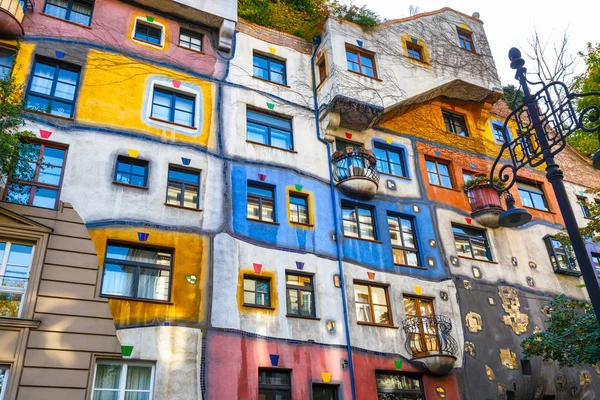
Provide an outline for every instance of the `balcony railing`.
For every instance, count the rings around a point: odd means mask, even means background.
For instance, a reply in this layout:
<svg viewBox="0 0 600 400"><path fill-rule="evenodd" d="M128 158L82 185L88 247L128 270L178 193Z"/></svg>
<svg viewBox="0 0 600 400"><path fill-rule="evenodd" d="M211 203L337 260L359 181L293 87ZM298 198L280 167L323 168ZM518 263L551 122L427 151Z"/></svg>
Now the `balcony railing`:
<svg viewBox="0 0 600 400"><path fill-rule="evenodd" d="M333 172L337 187L348 195L355 197L366 199L373 198L377 191L379 180L379 176L376 170L376 159L374 154L369 150L362 148L354 149L348 148L344 150L336 151L332 156Z"/></svg>
<svg viewBox="0 0 600 400"><path fill-rule="evenodd" d="M25 12L30 6L30 0L0 0L0 33L12 36L20 36L24 33L21 24L23 20Z"/></svg>
<svg viewBox="0 0 600 400"><path fill-rule="evenodd" d="M19 317L22 306L23 298L26 291L28 279L21 277L6 275L0 275L0 317Z"/></svg>
<svg viewBox="0 0 600 400"><path fill-rule="evenodd" d="M499 214L503 212L504 210L501 203L499 194L488 184L480 184L466 190L471 205L472 211L471 216L479 223L488 227L497 227Z"/></svg>

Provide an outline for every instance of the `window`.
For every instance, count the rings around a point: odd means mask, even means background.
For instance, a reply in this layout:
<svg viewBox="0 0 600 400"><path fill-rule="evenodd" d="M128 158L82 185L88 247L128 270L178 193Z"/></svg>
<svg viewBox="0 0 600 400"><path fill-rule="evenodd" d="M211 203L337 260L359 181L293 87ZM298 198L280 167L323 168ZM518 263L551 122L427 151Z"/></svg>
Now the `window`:
<svg viewBox="0 0 600 400"><path fill-rule="evenodd" d="M537 209L541 210L548 211L548 207L546 199L543 190L538 186L534 184L528 184L520 182L517 182L518 192L523 206Z"/></svg>
<svg viewBox="0 0 600 400"><path fill-rule="evenodd" d="M37 206L52 209L56 208L62 181L67 149L44 143L25 143L21 145L17 168L9 177L6 191L5 200L12 203Z"/></svg>
<svg viewBox="0 0 600 400"><path fill-rule="evenodd" d="M264 307L271 307L270 296L270 281L271 280L252 276L244 276L244 305Z"/></svg>
<svg viewBox="0 0 600 400"><path fill-rule="evenodd" d="M119 155L117 158L114 181L118 183L141 187L147 187L148 167L148 161L128 157Z"/></svg>
<svg viewBox="0 0 600 400"><path fill-rule="evenodd" d="M365 52L354 48L347 47L346 50L347 62L348 70L373 78L377 78L376 66L375 65L374 54Z"/></svg>
<svg viewBox="0 0 600 400"><path fill-rule="evenodd" d="M551 236L544 237L544 239L554 272L559 273L563 273L569 275L579 275L581 274L575 258L570 249L564 247L562 243Z"/></svg>
<svg viewBox="0 0 600 400"><path fill-rule="evenodd" d="M0 317L19 317L21 312L23 300L26 290L31 267L34 247L31 245L2 240L0 243Z"/></svg>
<svg viewBox="0 0 600 400"><path fill-rule="evenodd" d="M393 252L394 264L399 265L420 266L419 255L417 247L417 240L415 236L414 223L413 219L393 214L388 214L388 223Z"/></svg>
<svg viewBox="0 0 600 400"><path fill-rule="evenodd" d="M253 142L262 144L287 150L293 150L292 133L292 123L291 119L279 117L269 114L263 113L249 109L247 112L247 140Z"/></svg>
<svg viewBox="0 0 600 400"><path fill-rule="evenodd" d="M110 360L102 361L97 361L94 380L92 400L117 399L130 399L149 400L153 398L154 375L154 366L148 363L136 362L123 362Z"/></svg>
<svg viewBox="0 0 600 400"><path fill-rule="evenodd" d="M172 264L172 252L167 250L161 250L108 243L106 251L103 280L101 294L109 296L114 296L165 301L170 301L170 287Z"/></svg>
<svg viewBox="0 0 600 400"><path fill-rule="evenodd" d="M9 366L0 364L0 400L2 400L7 389L8 378L9 374Z"/></svg>
<svg viewBox="0 0 600 400"><path fill-rule="evenodd" d="M136 21L134 36L135 39L155 45L160 46L162 45L162 27L158 25L145 23L138 19Z"/></svg>
<svg viewBox="0 0 600 400"><path fill-rule="evenodd" d="M10 76L12 69L15 53L14 51L4 48L0 47L0 79L4 79Z"/></svg>
<svg viewBox="0 0 600 400"><path fill-rule="evenodd" d="M286 65L285 61L280 60L264 55L253 53L253 73L255 77L284 85L286 85Z"/></svg>
<svg viewBox="0 0 600 400"><path fill-rule="evenodd" d="M312 386L312 400L338 400L338 385L314 384Z"/></svg>
<svg viewBox="0 0 600 400"><path fill-rule="evenodd" d="M352 204L342 203L343 231L345 236L370 240L376 240L375 222L374 220L373 209L369 207L356 205Z"/></svg>
<svg viewBox="0 0 600 400"><path fill-rule="evenodd" d="M151 112L151 117L158 120L172 123L186 127L194 127L195 123L195 96L185 95L181 93L173 92L162 89L154 88Z"/></svg>
<svg viewBox="0 0 600 400"><path fill-rule="evenodd" d="M301 274L286 273L286 290L287 314L292 315L314 317L315 315L314 292L312 276Z"/></svg>
<svg viewBox="0 0 600 400"><path fill-rule="evenodd" d="M50 61L44 61L36 60L33 69L26 98L26 107L35 110L66 118L73 118L75 99L77 91L80 71L77 67L64 64L60 64Z"/></svg>
<svg viewBox="0 0 600 400"><path fill-rule="evenodd" d="M391 326L393 324L389 302L387 287L376 286L367 284L360 284L354 283L355 300L355 304L357 316L357 322L362 323Z"/></svg>
<svg viewBox="0 0 600 400"><path fill-rule="evenodd" d="M402 151L386 146L379 144L374 144L374 152L377 159L376 168L378 172L380 172L397 176L406 177L406 172L404 166L404 159Z"/></svg>
<svg viewBox="0 0 600 400"><path fill-rule="evenodd" d="M406 42L406 44L408 55L409 58L414 59L419 61L423 61L422 47L415 44L411 42Z"/></svg>
<svg viewBox="0 0 600 400"><path fill-rule="evenodd" d="M598 275L600 276L600 253L591 253L591 257L593 265L594 266L596 270Z"/></svg>
<svg viewBox="0 0 600 400"><path fill-rule="evenodd" d="M465 171L463 171L463 180L465 184L467 183L471 180L475 179L475 174Z"/></svg>
<svg viewBox="0 0 600 400"><path fill-rule="evenodd" d="M442 111L446 132L453 133L465 137L469 137L466 122L464 116L454 113L447 111Z"/></svg>
<svg viewBox="0 0 600 400"><path fill-rule="evenodd" d="M200 173L197 171L190 170L173 166L169 166L168 175L167 195L166 200L167 204L176 205L182 207L199 209L199 203Z"/></svg>
<svg viewBox="0 0 600 400"><path fill-rule="evenodd" d="M349 141L341 139L336 139L335 142L335 151L344 150L347 148L352 148L355 150L363 147L363 144Z"/></svg>
<svg viewBox="0 0 600 400"><path fill-rule="evenodd" d="M453 187L448 164L444 162L431 160L426 160L426 164L428 175L429 183L433 185L442 186L447 188L451 188Z"/></svg>
<svg viewBox="0 0 600 400"><path fill-rule="evenodd" d="M247 187L247 218L265 222L275 222L274 203L274 187L256 183L248 182Z"/></svg>
<svg viewBox="0 0 600 400"><path fill-rule="evenodd" d="M586 197L578 196L577 195L577 199L581 209L584 218L591 218L591 213L589 207L588 202Z"/></svg>
<svg viewBox="0 0 600 400"><path fill-rule="evenodd" d="M483 260L493 261L486 234L484 230L460 226L452 224L452 228L454 236L456 250L459 256Z"/></svg>
<svg viewBox="0 0 600 400"><path fill-rule="evenodd" d="M275 370L259 368L258 377L259 394L258 399L261 400L291 400L291 374L289 371Z"/></svg>
<svg viewBox="0 0 600 400"><path fill-rule="evenodd" d="M319 84L321 83L326 79L327 75L327 68L326 61L325 57L321 57L321 58L317 63L318 74L319 80Z"/></svg>
<svg viewBox="0 0 600 400"><path fill-rule="evenodd" d="M496 123L492 124L494 139L499 143L503 143L505 142L505 138L503 130L503 125L495 124Z"/></svg>
<svg viewBox="0 0 600 400"><path fill-rule="evenodd" d="M433 352L440 352L439 332L437 330L437 324L435 320L435 314L432 299L404 296L404 307L409 329L410 348L414 357L418 357Z"/></svg>
<svg viewBox="0 0 600 400"><path fill-rule="evenodd" d="M466 50L471 52L475 52L475 49L471 33L465 30L458 29L457 31L458 35L459 43L460 47Z"/></svg>
<svg viewBox="0 0 600 400"><path fill-rule="evenodd" d="M296 193L290 193L289 198L290 218L290 222L294 223L305 224L310 224L309 218L308 207L308 196Z"/></svg>
<svg viewBox="0 0 600 400"><path fill-rule="evenodd" d="M419 377L394 373L380 372L376 372L376 378L378 398L380 400L425 400L425 396L422 382Z"/></svg>
<svg viewBox="0 0 600 400"><path fill-rule="evenodd" d="M93 7L93 0L47 0L44 10L44 13L62 19L83 25L90 26Z"/></svg>
<svg viewBox="0 0 600 400"><path fill-rule="evenodd" d="M179 37L179 46L187 48L193 50L197 51L202 52L202 43L203 37L201 34L181 29Z"/></svg>

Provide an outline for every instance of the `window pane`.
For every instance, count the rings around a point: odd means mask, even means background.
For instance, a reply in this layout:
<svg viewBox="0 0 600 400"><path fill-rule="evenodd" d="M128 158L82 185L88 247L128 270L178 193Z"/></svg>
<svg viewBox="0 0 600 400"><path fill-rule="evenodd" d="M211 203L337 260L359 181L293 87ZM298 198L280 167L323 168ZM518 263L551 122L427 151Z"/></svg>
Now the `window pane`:
<svg viewBox="0 0 600 400"><path fill-rule="evenodd" d="M248 121L247 126L247 139L254 142L265 144L269 144L268 136L268 128Z"/></svg>
<svg viewBox="0 0 600 400"><path fill-rule="evenodd" d="M259 203L257 200L253 199L248 199L247 208L247 216L248 218L259 219Z"/></svg>
<svg viewBox="0 0 600 400"><path fill-rule="evenodd" d="M283 131L273 128L271 130L271 146L289 150L292 150L291 136L290 132Z"/></svg>
<svg viewBox="0 0 600 400"><path fill-rule="evenodd" d="M372 68L373 66L373 62L372 57L368 56L361 55L360 57L361 63L362 66Z"/></svg>
<svg viewBox="0 0 600 400"><path fill-rule="evenodd" d="M262 215L261 220L266 221L274 222L273 203L270 201L263 200L262 203Z"/></svg>
<svg viewBox="0 0 600 400"><path fill-rule="evenodd" d="M39 76L35 75L32 78L30 90L34 92L43 94L50 95L53 82L52 75L48 78L43 78ZM52 68L52 72L54 72L54 68Z"/></svg>
<svg viewBox="0 0 600 400"><path fill-rule="evenodd" d="M460 255L468 257L472 257L471 249L469 241L467 239L459 238L455 238L455 244L458 255Z"/></svg>
<svg viewBox="0 0 600 400"><path fill-rule="evenodd" d="M362 304L356 303L357 320L361 322L367 322L372 323L371 308L369 304Z"/></svg>
<svg viewBox="0 0 600 400"><path fill-rule="evenodd" d="M47 3L45 9L45 13L62 19L66 19L67 10L66 7L67 6L68 2L66 0L60 1L54 0L56 1L52 1L52 3L58 3L58 5L62 6L62 7L56 6L49 1Z"/></svg>
<svg viewBox="0 0 600 400"><path fill-rule="evenodd" d="M62 168L42 164L40 167L39 177L38 178L38 182L45 183L59 186Z"/></svg>
<svg viewBox="0 0 600 400"><path fill-rule="evenodd" d="M18 293L8 293L0 292L0 317L12 317L14 318L19 317L20 307L22 300L22 294Z"/></svg>
<svg viewBox="0 0 600 400"><path fill-rule="evenodd" d="M354 63L358 63L358 56L357 54L350 51L346 51L347 59L349 61Z"/></svg>
<svg viewBox="0 0 600 400"><path fill-rule="evenodd" d="M301 311L302 315L312 315L313 313L313 296L312 292L306 291L301 291Z"/></svg>
<svg viewBox="0 0 600 400"><path fill-rule="evenodd" d="M523 205L524 206L533 208L534 206L531 198L529 192L525 191L526 190L519 189L519 194L521 201Z"/></svg>
<svg viewBox="0 0 600 400"><path fill-rule="evenodd" d="M531 196L533 202L533 206L537 209L544 210L548 209L547 208L542 194L532 193Z"/></svg>
<svg viewBox="0 0 600 400"><path fill-rule="evenodd" d="M393 248L392 250L393 254L394 264L403 265L409 265L405 256L405 251L400 249Z"/></svg>
<svg viewBox="0 0 600 400"><path fill-rule="evenodd" d="M153 104L160 105L166 107L171 107L172 94L168 93L162 91L156 90L154 92L153 100Z"/></svg>
<svg viewBox="0 0 600 400"><path fill-rule="evenodd" d="M150 390L151 372L151 367L133 366L128 366L127 371L126 389L143 390Z"/></svg>
<svg viewBox="0 0 600 400"><path fill-rule="evenodd" d="M198 189L186 185L185 187L184 198L184 206L187 207L193 208L197 208L198 204Z"/></svg>
<svg viewBox="0 0 600 400"><path fill-rule="evenodd" d="M269 114L261 113L256 111L248 110L247 113L247 119L252 122L269 126L283 130L291 131L292 127L291 119L280 118Z"/></svg>
<svg viewBox="0 0 600 400"><path fill-rule="evenodd" d="M254 186L249 184L247 188L248 194L264 197L271 199L273 198L273 192L271 188L264 187L260 186Z"/></svg>
<svg viewBox="0 0 600 400"><path fill-rule="evenodd" d="M375 323L380 324L391 324L390 320L389 311L387 306L382 306L374 305L373 307Z"/></svg>
<svg viewBox="0 0 600 400"><path fill-rule="evenodd" d="M118 389L120 385L120 381L121 373L122 366L118 364L97 364L96 369L96 374L95 381L94 385L95 389Z"/></svg>
<svg viewBox="0 0 600 400"><path fill-rule="evenodd" d="M64 161L65 154L65 150L46 146L44 149L44 153L43 157L42 162L46 164L50 164L56 166L62 166Z"/></svg>
<svg viewBox="0 0 600 400"><path fill-rule="evenodd" d="M372 301L373 304L387 304L386 295L386 291L384 288L378 287L371 287Z"/></svg>
<svg viewBox="0 0 600 400"><path fill-rule="evenodd" d="M175 108L182 111L186 111L190 113L194 110L195 101L194 99L181 96L176 96L175 104Z"/></svg>
<svg viewBox="0 0 600 400"><path fill-rule="evenodd" d="M369 301L369 293L368 286L355 284L357 285L354 285L355 297L355 301L358 302L368 303Z"/></svg>
<svg viewBox="0 0 600 400"><path fill-rule="evenodd" d="M134 296L135 267L128 267L115 264L105 263L104 278L102 285L102 294L132 297Z"/></svg>
<svg viewBox="0 0 600 400"><path fill-rule="evenodd" d="M197 185L199 182L199 174L198 172L182 170L173 168L169 168L168 177L170 179L174 179L185 182L195 184Z"/></svg>
<svg viewBox="0 0 600 400"><path fill-rule="evenodd" d="M169 297L169 290L170 272L168 271L149 268L141 268L140 271L138 293L136 297L167 301Z"/></svg>
<svg viewBox="0 0 600 400"><path fill-rule="evenodd" d="M6 197L6 201L13 203L20 204L27 204L29 199L32 186L13 184L15 183L9 185L8 191Z"/></svg>
<svg viewBox="0 0 600 400"><path fill-rule="evenodd" d="M148 392L125 392L124 400L150 400L150 393Z"/></svg>
<svg viewBox="0 0 600 400"><path fill-rule="evenodd" d="M356 237L358 237L358 228L356 224L356 223L350 221L344 220L343 223L343 231L345 236Z"/></svg>
<svg viewBox="0 0 600 400"><path fill-rule="evenodd" d="M182 125L193 127L194 125L194 116L192 113L184 112L179 110L175 110L174 113L174 118L173 122Z"/></svg>
<svg viewBox="0 0 600 400"><path fill-rule="evenodd" d="M419 380L415 379L402 375L396 374L392 374L378 373L376 375L377 389L390 389L413 390L422 390L421 384ZM412 400L410 397L403 397L402 400L407 399Z"/></svg>
<svg viewBox="0 0 600 400"><path fill-rule="evenodd" d="M51 209L56 207L56 202L58 191L50 189L39 187L35 189L34 198L32 205L45 208L49 208Z"/></svg>

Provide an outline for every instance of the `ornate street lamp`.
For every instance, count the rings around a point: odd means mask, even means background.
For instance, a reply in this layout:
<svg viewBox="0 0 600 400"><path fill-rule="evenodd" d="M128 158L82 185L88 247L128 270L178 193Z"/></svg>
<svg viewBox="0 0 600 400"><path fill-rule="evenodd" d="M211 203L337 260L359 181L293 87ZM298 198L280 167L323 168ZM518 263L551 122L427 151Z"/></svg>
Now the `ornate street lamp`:
<svg viewBox="0 0 600 400"><path fill-rule="evenodd" d="M564 174L553 158L566 147L566 138L578 130L600 134L600 107L593 105L587 107L579 113L575 109L574 99L587 96L600 96L600 92L580 94L574 93L562 82L553 82L546 84L527 81L525 63L521 56L521 52L516 48L512 48L509 53L511 68L516 70L516 78L519 82L524 94L523 103L507 116L504 126L505 141L491 169L490 182L496 191L506 193L507 210L499 216L499 225L505 227L517 227L529 222L531 216L527 210L516 208L512 196L507 192L516 182L517 172L525 166L536 167L545 163L547 179L552 185L595 313L600 326L600 288L594 268L589 257L563 182ZM511 140L506 133L509 120L516 122L516 137ZM594 167L600 169L600 154L595 154L594 159ZM529 85L543 85L536 93L531 93ZM494 181L495 176L506 186L501 188ZM503 159L509 160L505 165L499 165Z"/></svg>

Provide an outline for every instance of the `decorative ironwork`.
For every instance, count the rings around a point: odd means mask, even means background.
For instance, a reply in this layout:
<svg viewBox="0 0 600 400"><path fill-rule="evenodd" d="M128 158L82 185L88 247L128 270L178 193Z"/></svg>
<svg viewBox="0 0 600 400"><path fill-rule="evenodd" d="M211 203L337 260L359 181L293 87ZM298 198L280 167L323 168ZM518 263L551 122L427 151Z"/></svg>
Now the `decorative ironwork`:
<svg viewBox="0 0 600 400"><path fill-rule="evenodd" d="M443 316L435 316L427 317L423 316L421 317L411 317L403 321L402 325L404 332L407 334L406 349L414 358L438 355L445 355L456 356L458 349L458 345L454 338L450 335L452 328L451 320L447 317Z"/></svg>
<svg viewBox="0 0 600 400"><path fill-rule="evenodd" d="M376 159L374 154L369 150L362 148L354 149L348 148L344 150L337 151L332 155L333 171L334 179L339 187L344 190L344 189L352 195L361 195L361 191L365 190L364 197L370 197L376 193L380 178L376 170ZM374 184L374 187L363 188L359 186L353 187L342 184L355 180L366 180Z"/></svg>

